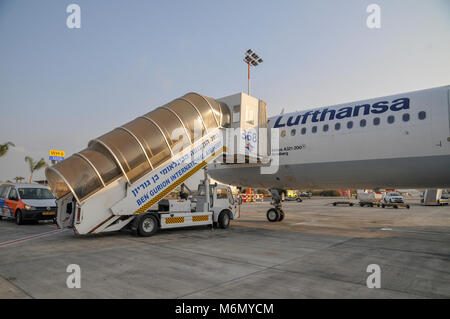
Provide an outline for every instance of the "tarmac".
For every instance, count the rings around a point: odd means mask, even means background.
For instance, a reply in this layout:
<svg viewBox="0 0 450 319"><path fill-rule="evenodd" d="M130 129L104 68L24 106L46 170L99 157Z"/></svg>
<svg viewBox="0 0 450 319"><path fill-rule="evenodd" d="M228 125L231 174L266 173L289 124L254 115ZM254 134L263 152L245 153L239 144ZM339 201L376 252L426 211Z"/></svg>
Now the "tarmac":
<svg viewBox="0 0 450 319"><path fill-rule="evenodd" d="M227 230L203 227L163 230L148 238L137 237L126 231L87 236L75 236L71 230L60 230L48 221L17 226L12 220L0 220L0 298L267 298L450 298L450 207L421 206L418 200L408 200L412 209L405 209L335 206L329 204L336 199L326 198L312 198L301 202L286 202L282 205L287 217L281 222L269 223L265 216L270 203L250 203L241 205L241 217L233 222ZM80 265L81 273L81 288L68 288L66 281L71 273L67 272L67 267L72 264ZM380 270L380 288L368 288L367 281L372 272L367 272L368 265L378 265Z"/></svg>

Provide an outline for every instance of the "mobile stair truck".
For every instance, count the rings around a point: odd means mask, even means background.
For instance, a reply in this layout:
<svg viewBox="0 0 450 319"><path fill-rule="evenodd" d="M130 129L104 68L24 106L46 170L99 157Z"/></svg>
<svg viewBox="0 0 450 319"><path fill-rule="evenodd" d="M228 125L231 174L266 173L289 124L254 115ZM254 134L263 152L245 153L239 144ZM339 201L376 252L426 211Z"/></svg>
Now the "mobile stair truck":
<svg viewBox="0 0 450 319"><path fill-rule="evenodd" d="M206 167L209 162L224 156L227 149L226 129L240 127L244 134L232 135L233 145L235 137L245 139L246 134L245 130L267 127L267 106L263 101L242 93L216 100L196 93L189 93L89 142L87 148L52 166L47 168L45 173L50 186L57 199L57 223L60 228L72 228L75 234L97 234L103 232L116 231L128 226L142 236L149 236L159 229L200 225L212 225L216 222L221 228L226 228L231 220L239 216L238 208L228 187L210 184ZM164 199L171 191L201 169L205 169L205 176L195 203L188 199ZM238 146L227 152L237 152L230 158L249 157L245 148ZM268 157L268 147L260 149L267 154L257 154L263 157ZM267 136L258 136L262 141L266 141ZM242 113L246 116L244 122ZM157 205L158 209L151 209Z"/></svg>
<svg viewBox="0 0 450 319"><path fill-rule="evenodd" d="M445 194L443 189L426 189L424 193L423 200L423 204L426 206L438 206L449 205L449 198L448 194L449 193Z"/></svg>

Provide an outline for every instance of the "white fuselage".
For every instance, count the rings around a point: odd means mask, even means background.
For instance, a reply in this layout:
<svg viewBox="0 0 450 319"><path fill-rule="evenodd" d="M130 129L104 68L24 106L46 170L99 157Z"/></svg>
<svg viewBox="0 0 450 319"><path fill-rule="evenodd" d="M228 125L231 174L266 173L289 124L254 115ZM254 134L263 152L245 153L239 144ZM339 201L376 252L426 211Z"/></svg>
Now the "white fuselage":
<svg viewBox="0 0 450 319"><path fill-rule="evenodd" d="M236 186L291 189L304 188L367 188L406 187L441 188L450 187L450 86L446 86L407 93L286 114L277 116L269 119L269 127L279 129L279 148L272 148L272 156L279 155L279 170L273 174L261 174L260 167L238 167L230 165L214 164L210 170L211 176L218 181Z"/></svg>

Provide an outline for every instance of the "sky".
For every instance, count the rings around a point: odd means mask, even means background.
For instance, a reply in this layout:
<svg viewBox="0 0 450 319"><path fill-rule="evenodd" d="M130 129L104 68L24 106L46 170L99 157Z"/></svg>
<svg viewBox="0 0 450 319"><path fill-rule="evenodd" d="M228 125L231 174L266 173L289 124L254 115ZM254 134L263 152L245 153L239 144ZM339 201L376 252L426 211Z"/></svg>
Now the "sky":
<svg viewBox="0 0 450 319"><path fill-rule="evenodd" d="M244 52L251 47L265 60L260 66L252 69L251 94L267 102L270 115L316 107L337 104L450 84L450 0L348 0L236 1L192 0L188 1L62 0L0 0L0 108L1 112L0 145L11 140L16 146L0 160L0 182L18 176L29 177L25 156L48 159L50 149L66 151L66 156L85 148L89 141L175 98L192 91L216 98L247 91L247 67L243 61ZM66 8L73 2L81 7L81 29L68 29ZM381 29L371 29L366 26L369 4L378 4L381 10ZM34 175L36 179L44 179L43 169Z"/></svg>

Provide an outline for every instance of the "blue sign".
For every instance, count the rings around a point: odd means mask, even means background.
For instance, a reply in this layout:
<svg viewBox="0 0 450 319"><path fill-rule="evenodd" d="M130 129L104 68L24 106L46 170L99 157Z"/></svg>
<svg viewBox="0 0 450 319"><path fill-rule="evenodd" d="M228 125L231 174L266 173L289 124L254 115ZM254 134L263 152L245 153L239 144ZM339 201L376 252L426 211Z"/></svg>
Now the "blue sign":
<svg viewBox="0 0 450 319"><path fill-rule="evenodd" d="M64 157L54 156L49 156L49 160L54 161L60 161L64 160Z"/></svg>

